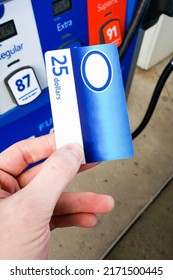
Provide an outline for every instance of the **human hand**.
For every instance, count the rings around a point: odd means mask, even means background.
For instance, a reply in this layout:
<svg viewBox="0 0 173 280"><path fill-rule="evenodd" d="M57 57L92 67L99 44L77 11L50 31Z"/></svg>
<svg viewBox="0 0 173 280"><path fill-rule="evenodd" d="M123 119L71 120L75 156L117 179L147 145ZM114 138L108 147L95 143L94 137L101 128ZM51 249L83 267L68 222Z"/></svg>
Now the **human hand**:
<svg viewBox="0 0 173 280"><path fill-rule="evenodd" d="M83 151L77 144L70 144L56 151L54 134L43 136L38 138L25 140L15 144L0 154L0 237L1 259L45 259L48 257L50 237L50 230L59 227L73 226L86 227L90 227L95 226L97 221L96 213L105 213L111 211L113 207L113 199L109 196L90 193L71 193L63 192L65 188L72 180L78 171L82 171L92 167L93 164L81 166L83 158ZM45 158L49 158L43 163L35 166L30 169L26 170L27 166Z"/></svg>

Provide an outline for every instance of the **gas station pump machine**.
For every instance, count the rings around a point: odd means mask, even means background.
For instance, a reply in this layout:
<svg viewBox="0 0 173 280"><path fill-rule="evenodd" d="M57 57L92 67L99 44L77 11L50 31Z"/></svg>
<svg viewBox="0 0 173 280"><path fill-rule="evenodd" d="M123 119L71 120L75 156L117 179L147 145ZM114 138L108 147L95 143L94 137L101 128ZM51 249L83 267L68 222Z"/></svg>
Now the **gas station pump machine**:
<svg viewBox="0 0 173 280"><path fill-rule="evenodd" d="M127 21L133 15L128 12L138 1L131 1L129 9L126 0L82 0L78 1L72 0L1 0L0 3L0 140L0 151L20 140L31 137L35 137L49 133L53 131L53 125L50 106L48 91L44 57L46 51L64 48L72 48L80 46L115 43L117 47L121 46L126 29Z"/></svg>

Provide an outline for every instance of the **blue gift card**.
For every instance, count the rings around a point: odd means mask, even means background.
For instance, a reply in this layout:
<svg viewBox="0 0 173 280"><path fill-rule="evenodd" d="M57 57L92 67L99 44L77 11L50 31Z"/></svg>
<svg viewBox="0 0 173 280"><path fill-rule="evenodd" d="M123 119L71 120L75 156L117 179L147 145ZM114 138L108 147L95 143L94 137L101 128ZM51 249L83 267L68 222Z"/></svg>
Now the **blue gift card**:
<svg viewBox="0 0 173 280"><path fill-rule="evenodd" d="M114 44L104 44L95 46L81 47L70 49L65 49L46 52L46 62L49 90L53 118L57 149L65 144L75 142L80 144L84 149L86 163L122 159L132 157L134 153L126 102L118 53L117 48Z"/></svg>

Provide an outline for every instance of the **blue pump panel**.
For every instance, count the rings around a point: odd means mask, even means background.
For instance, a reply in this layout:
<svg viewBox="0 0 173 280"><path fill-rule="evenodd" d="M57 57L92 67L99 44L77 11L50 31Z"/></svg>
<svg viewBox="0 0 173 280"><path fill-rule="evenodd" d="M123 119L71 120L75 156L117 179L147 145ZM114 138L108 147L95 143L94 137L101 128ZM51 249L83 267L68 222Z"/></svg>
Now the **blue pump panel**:
<svg viewBox="0 0 173 280"><path fill-rule="evenodd" d="M73 47L77 47L79 44L83 46L88 45L88 39L87 8L87 4L85 0L80 1L64 0L53 1L51 0L46 1L38 0L32 0L32 4L40 39L43 53L44 53L48 50L52 50L61 48L66 46L69 47L73 41Z"/></svg>

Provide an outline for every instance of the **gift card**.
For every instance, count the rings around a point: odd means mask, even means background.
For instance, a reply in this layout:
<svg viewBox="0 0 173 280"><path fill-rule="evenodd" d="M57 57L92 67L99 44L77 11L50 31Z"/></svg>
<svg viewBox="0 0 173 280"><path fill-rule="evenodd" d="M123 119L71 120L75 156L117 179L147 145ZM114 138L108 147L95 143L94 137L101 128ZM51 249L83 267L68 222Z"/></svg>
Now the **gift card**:
<svg viewBox="0 0 173 280"><path fill-rule="evenodd" d="M125 92L124 90L118 52L117 48L115 44L104 44L94 46L82 47L49 51L45 53L50 100L52 112L55 134L57 148L69 143L79 143L84 149L86 163L121 159L133 157L134 153L128 115Z"/></svg>

